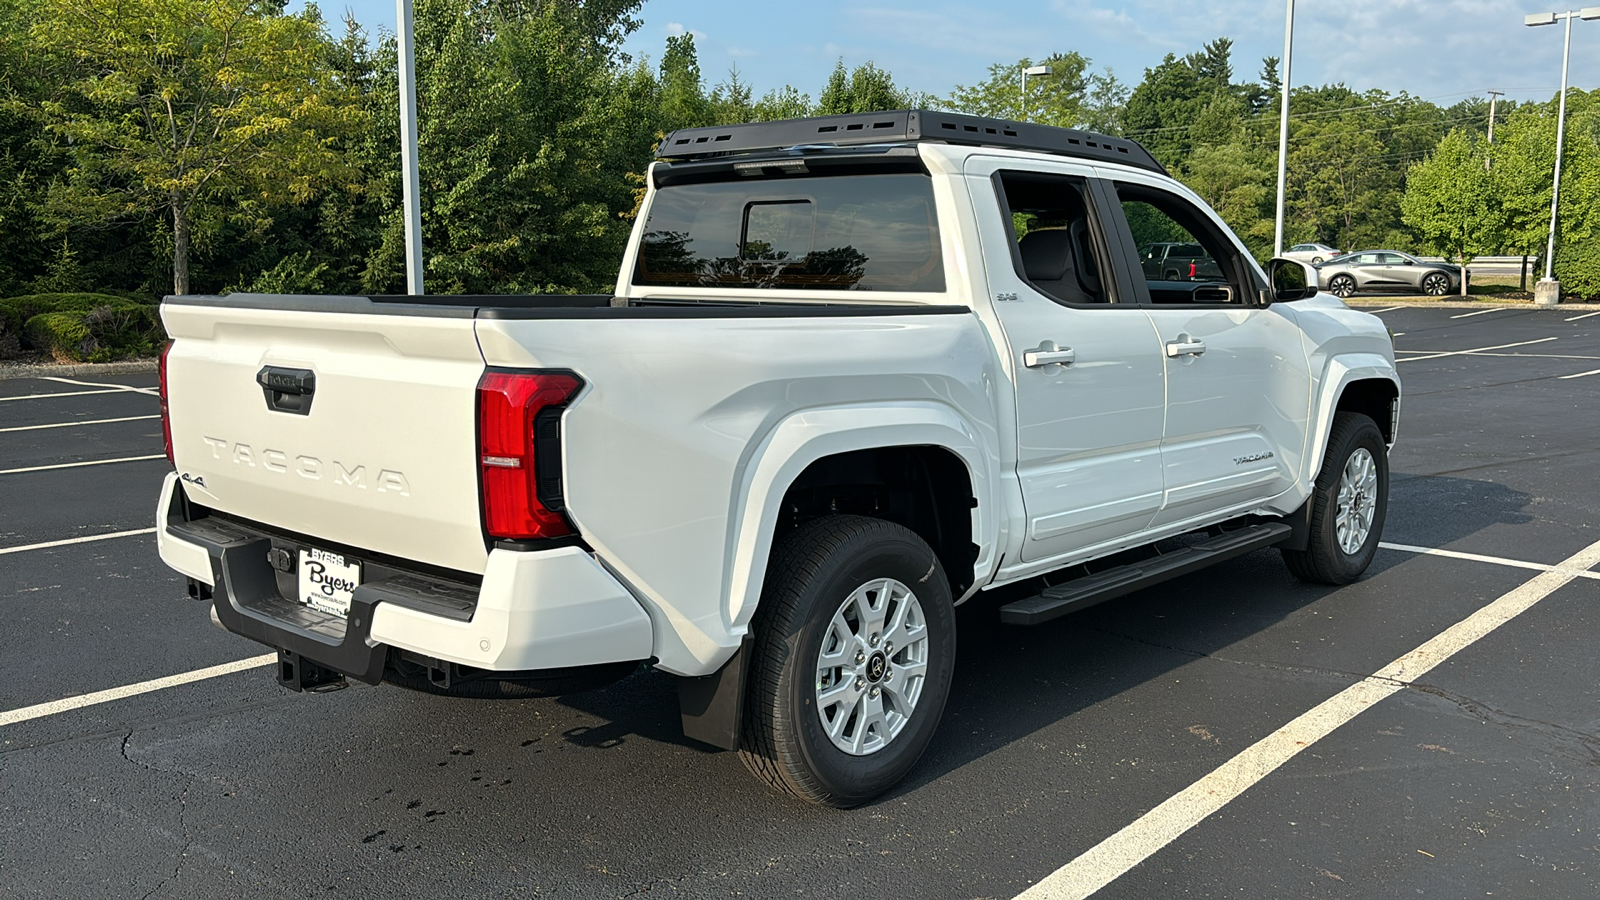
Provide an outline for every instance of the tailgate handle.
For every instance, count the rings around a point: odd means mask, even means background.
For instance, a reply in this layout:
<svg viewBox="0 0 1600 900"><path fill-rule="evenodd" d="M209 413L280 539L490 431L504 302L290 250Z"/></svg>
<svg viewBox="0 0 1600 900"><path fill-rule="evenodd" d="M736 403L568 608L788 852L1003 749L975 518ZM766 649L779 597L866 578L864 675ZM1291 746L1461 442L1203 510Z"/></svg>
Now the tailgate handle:
<svg viewBox="0 0 1600 900"><path fill-rule="evenodd" d="M266 366L258 372L256 379L261 386L269 409L300 415L308 415L316 386L315 373L307 369L295 369L272 366Z"/></svg>

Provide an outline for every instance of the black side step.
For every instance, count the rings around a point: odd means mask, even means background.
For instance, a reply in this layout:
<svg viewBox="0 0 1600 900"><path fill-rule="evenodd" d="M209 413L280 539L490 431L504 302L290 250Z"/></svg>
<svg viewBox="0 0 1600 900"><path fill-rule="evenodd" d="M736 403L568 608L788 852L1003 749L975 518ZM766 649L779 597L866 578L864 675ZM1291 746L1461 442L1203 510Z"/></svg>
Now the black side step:
<svg viewBox="0 0 1600 900"><path fill-rule="evenodd" d="M1001 620L1007 624L1036 625L1158 583L1190 573L1230 558L1281 542L1291 535L1290 525L1273 522L1239 529L1146 561L1122 566L1049 588L1033 597L1013 602L1001 607Z"/></svg>

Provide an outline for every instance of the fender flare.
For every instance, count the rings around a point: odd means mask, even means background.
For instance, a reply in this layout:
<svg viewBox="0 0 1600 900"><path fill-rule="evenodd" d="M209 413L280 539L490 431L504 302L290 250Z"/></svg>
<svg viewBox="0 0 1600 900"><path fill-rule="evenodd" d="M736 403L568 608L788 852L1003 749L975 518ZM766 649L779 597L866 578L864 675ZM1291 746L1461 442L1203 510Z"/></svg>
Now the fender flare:
<svg viewBox="0 0 1600 900"><path fill-rule="evenodd" d="M731 633L744 633L760 598L781 502L789 487L809 465L822 458L846 452L897 446L935 446L955 454L966 466L977 504L973 511L973 540L980 548L973 568L978 577L971 592L988 579L982 575L992 568L997 541L997 464L979 430L950 407L931 402L875 403L805 410L781 420L759 444L742 474L730 513L732 546L726 578L724 614Z"/></svg>
<svg viewBox="0 0 1600 900"><path fill-rule="evenodd" d="M1329 359L1320 383L1319 395L1314 406L1315 416L1309 435L1314 441L1307 449L1304 477L1307 484L1314 481L1321 467L1338 402L1347 387L1354 382L1370 380L1384 380L1393 384L1397 398L1390 432L1392 436L1398 434L1400 385L1397 371L1393 362L1381 354L1362 352L1341 354Z"/></svg>

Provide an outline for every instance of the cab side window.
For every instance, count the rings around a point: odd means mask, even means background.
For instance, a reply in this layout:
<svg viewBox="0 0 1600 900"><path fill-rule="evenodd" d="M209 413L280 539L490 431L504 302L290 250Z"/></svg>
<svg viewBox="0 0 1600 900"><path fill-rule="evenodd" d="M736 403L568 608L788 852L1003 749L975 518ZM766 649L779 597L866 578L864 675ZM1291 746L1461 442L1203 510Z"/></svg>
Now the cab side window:
<svg viewBox="0 0 1600 900"><path fill-rule="evenodd" d="M997 177L1000 193L1011 219L1014 240L1013 259L1019 276L1041 293L1064 305L1108 304L1114 301L1102 274L1106 269L1085 193L1085 181L1076 177L1028 172L1002 172Z"/></svg>
<svg viewBox="0 0 1600 900"><path fill-rule="evenodd" d="M1140 270L1133 275L1144 277L1152 303L1160 305L1243 305L1252 294L1245 267L1232 242L1219 233L1212 222L1182 198L1154 188L1119 182L1114 185L1123 213L1138 250Z"/></svg>

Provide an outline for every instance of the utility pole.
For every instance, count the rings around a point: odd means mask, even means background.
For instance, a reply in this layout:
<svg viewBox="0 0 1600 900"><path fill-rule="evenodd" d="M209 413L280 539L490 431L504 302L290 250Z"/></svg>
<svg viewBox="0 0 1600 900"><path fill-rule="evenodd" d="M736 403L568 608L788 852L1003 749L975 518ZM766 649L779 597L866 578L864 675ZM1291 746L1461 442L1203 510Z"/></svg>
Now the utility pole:
<svg viewBox="0 0 1600 900"><path fill-rule="evenodd" d="M1573 17L1588 20L1600 19L1600 5L1562 13L1547 13L1527 15L1524 21L1525 26L1534 27L1554 24L1560 20L1566 21L1562 60L1562 78L1556 126L1556 139L1551 211L1551 221L1545 261L1545 276L1535 286L1535 305L1555 305L1560 303L1560 286L1553 274L1564 130L1564 120L1568 83L1571 30Z"/></svg>
<svg viewBox="0 0 1600 900"><path fill-rule="evenodd" d="M1286 186L1286 167L1290 103L1292 36L1294 9L1294 0L1287 0L1287 4L1283 69L1280 125L1274 248L1274 257L1282 256L1284 245L1284 225Z"/></svg>
<svg viewBox="0 0 1600 900"><path fill-rule="evenodd" d="M1495 119L1495 113L1497 98L1505 93L1497 90L1490 90L1486 92L1491 96L1488 126L1488 136L1487 141L1492 147ZM1489 171L1491 166L1490 154L1486 154L1486 171Z"/></svg>
<svg viewBox="0 0 1600 900"><path fill-rule="evenodd" d="M420 209L419 165L417 153L418 141L418 127L416 119L416 73L414 49L414 28L412 0L396 0L398 23L398 71L400 94L401 151L403 174L402 190L405 249L404 256L408 295L425 294Z"/></svg>

